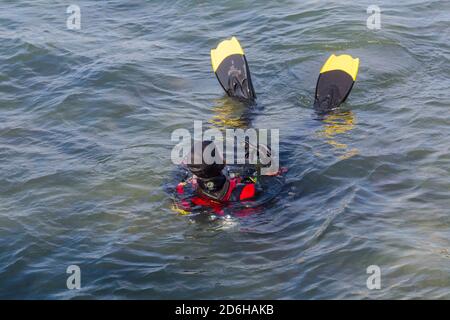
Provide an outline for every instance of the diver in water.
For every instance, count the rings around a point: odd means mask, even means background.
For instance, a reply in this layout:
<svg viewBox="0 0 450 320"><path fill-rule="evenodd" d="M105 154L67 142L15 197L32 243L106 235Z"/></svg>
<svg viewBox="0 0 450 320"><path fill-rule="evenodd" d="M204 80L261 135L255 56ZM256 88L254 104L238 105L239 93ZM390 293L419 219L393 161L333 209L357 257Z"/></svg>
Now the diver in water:
<svg viewBox="0 0 450 320"><path fill-rule="evenodd" d="M199 141L192 147L187 159L189 159L185 165L187 170L185 178L175 187L177 200L173 208L176 211L182 214L188 214L192 212L195 207L202 207L212 209L214 213L223 216L225 213L224 209L228 207L232 204L240 204L240 209L234 210L235 216L245 216L257 212L252 207L257 203L256 199L266 191L267 185L263 186L261 182L264 178L272 179L282 179L287 168L282 168L274 172L263 177L259 175L258 165L247 164L243 165L239 171L234 171L224 164L223 158L217 149L213 141L205 140L207 141ZM270 149L264 145L256 151L246 144L245 151L245 158L248 160L250 152L264 152L270 158ZM209 153L211 159L215 159L213 163L207 164L204 158L205 153ZM195 152L196 149L202 150L197 154Z"/></svg>
<svg viewBox="0 0 450 320"><path fill-rule="evenodd" d="M225 174L225 166L221 155L211 154L217 161L212 164L206 164L203 160L203 150L214 145L213 141L201 141L202 159L195 159L193 146L187 168L192 175L176 186L177 199L181 199L175 205L174 209L180 213L189 214L194 206L211 207L215 213L222 214L224 206L231 202L242 202L254 200L263 191L258 182L256 169L247 170L243 175ZM255 103L256 97L251 78L249 67L243 50L236 38L232 37L231 39L222 41L216 48L211 50L211 61L213 70L221 86L229 96L250 105ZM359 59L355 59L348 55L342 55L338 56L332 55L326 62L322 68L316 86L314 106L318 114L324 114L335 109L346 100L355 82L359 66ZM282 176L287 170L283 168L272 176ZM249 145L246 143L246 158L249 151ZM271 149L265 149L269 156ZM213 152L217 152L215 147Z"/></svg>
<svg viewBox="0 0 450 320"><path fill-rule="evenodd" d="M176 188L177 198L182 200L176 202L174 209L180 213L185 214L190 213L195 206L207 207L212 208L214 212L219 214L223 213L223 209L227 204L255 199L261 188L257 181L257 170L253 167L248 166L241 174L231 173L225 167L222 156L215 153L216 149L213 141L200 141L202 153L200 159L195 159L194 153L195 145L191 149L190 160L186 166L190 177L179 183ZM256 98L247 61L243 51L237 39L233 36L231 39L223 41L216 48L211 50L211 61L213 70L220 84L227 94L249 106L254 104ZM208 147L213 148L212 156L217 160L212 164L205 164L203 157L203 151ZM246 143L246 157L248 157L249 145Z"/></svg>
<svg viewBox="0 0 450 320"><path fill-rule="evenodd" d="M244 176L226 173L225 165L222 156L217 150L213 142L208 140L197 142L197 144L201 144L201 151L199 155L195 154L195 145L192 147L188 162L186 166L190 174L189 178L181 182L176 187L177 196L182 199L177 205L176 210L181 213L189 213L193 206L203 206L212 208L215 213L222 213L224 205L231 202L237 202L251 200L255 198L261 189L257 182L257 174L256 169L248 170ZM211 164L206 164L203 158L203 154L208 147L211 151L211 155L216 161Z"/></svg>

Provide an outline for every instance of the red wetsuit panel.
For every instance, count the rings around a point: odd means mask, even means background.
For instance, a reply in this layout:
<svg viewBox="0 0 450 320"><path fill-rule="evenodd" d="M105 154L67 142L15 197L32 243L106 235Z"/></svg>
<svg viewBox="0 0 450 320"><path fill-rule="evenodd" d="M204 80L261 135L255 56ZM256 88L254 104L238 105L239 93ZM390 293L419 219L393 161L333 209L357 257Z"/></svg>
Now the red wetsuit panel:
<svg viewBox="0 0 450 320"><path fill-rule="evenodd" d="M191 199L191 202L195 205L209 207L213 209L215 213L219 214L223 214L223 210L222 209L223 205L222 204L212 200L201 197L196 196Z"/></svg>
<svg viewBox="0 0 450 320"><path fill-rule="evenodd" d="M243 185L245 186L239 185L242 179L238 178L234 178L229 180L229 186L227 191L224 197L219 201L210 199L206 196L193 196L189 202L194 205L208 207L212 209L216 214L223 215L224 213L223 208L226 202L229 202L232 197L234 198L233 192L239 191L239 194L237 194L235 199L243 200L247 200L255 196L256 192L256 187L254 183L248 184ZM176 187L176 192L181 195L185 192L184 187L185 183L179 183ZM192 209L187 200L183 200L181 203L182 208L189 211ZM248 211L247 214L250 214L251 210Z"/></svg>
<svg viewBox="0 0 450 320"><path fill-rule="evenodd" d="M176 189L177 193L179 194L183 194L184 192L184 184L180 182L177 186Z"/></svg>
<svg viewBox="0 0 450 320"><path fill-rule="evenodd" d="M237 178L230 179L230 184L228 189L227 192L222 200L223 201L228 201L231 197L233 190L235 189L238 182Z"/></svg>
<svg viewBox="0 0 450 320"><path fill-rule="evenodd" d="M251 183L253 184L248 184L244 186L239 196L239 200L244 200L249 199L255 196L256 191L255 184Z"/></svg>

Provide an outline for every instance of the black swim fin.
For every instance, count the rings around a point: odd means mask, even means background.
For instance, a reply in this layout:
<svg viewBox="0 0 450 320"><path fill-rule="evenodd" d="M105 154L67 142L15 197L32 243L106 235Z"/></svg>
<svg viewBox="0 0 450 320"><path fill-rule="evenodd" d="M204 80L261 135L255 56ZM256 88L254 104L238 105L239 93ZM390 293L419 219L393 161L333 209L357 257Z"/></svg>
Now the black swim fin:
<svg viewBox="0 0 450 320"><path fill-rule="evenodd" d="M231 39L222 41L216 48L211 50L211 59L213 70L219 82L225 91L229 96L234 97L247 102L253 102L256 98L247 61L243 51L238 41L234 36Z"/></svg>
<svg viewBox="0 0 450 320"><path fill-rule="evenodd" d="M354 58L349 55L331 55L322 68L317 82L315 96L314 107L320 112L326 112L335 109L346 100L356 80L359 67L359 58Z"/></svg>

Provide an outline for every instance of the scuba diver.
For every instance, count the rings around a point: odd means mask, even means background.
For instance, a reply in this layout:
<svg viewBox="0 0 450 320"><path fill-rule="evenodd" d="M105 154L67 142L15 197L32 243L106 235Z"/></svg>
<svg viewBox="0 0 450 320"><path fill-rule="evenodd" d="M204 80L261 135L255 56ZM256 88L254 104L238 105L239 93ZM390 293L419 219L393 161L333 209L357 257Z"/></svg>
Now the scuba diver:
<svg viewBox="0 0 450 320"><path fill-rule="evenodd" d="M192 148L186 166L186 176L175 188L177 200L172 208L180 214L190 214L195 207L206 207L212 209L216 214L224 215L224 209L231 203L243 203L252 201L260 194L265 191L261 186L257 170L254 166L248 168L241 174L230 173L229 169L225 166L222 155L215 149L214 141L197 141ZM211 50L211 61L213 70L220 84L229 97L239 100L248 106L255 104L256 96L252 82L248 63L243 50L236 38L232 37L231 39L222 41L216 48ZM316 86L314 107L319 114L324 114L338 108L347 98L356 79L359 65L359 59L355 59L348 55L332 56L326 62L322 68ZM212 151L211 155L217 161L211 164L204 163L203 154L208 147ZM287 170L282 168L268 177L282 177ZM199 159L194 153L196 144L201 144L201 154ZM245 146L245 154L247 159L252 147L246 141ZM256 153L263 152L270 156L270 148L263 149L257 149ZM247 215L248 211L243 214Z"/></svg>
<svg viewBox="0 0 450 320"><path fill-rule="evenodd" d="M184 181L180 182L176 187L176 192L179 199L181 199L174 208L178 213L187 214L191 212L193 207L198 206L211 208L216 214L223 215L223 210L226 205L231 202L237 203L254 199L261 190L258 180L255 168L245 171L243 175L232 174L228 170L224 173L226 167L222 156L218 151L213 141L206 140L195 143L201 145L199 154L195 154L196 145L192 146L191 151L188 157L191 160L186 164L189 174ZM211 150L211 156L216 160L212 163L208 164L204 161L203 156L206 150Z"/></svg>
<svg viewBox="0 0 450 320"><path fill-rule="evenodd" d="M240 204L242 208L233 211L234 215L239 216L247 215L255 212L252 208L257 198L263 191L259 177L257 165L251 165L247 163L251 153L263 152L270 158L270 147L259 145L257 149L248 142L244 140L245 160L246 164L238 170L224 164L222 155L218 154L213 141L205 141L198 141L192 146L191 151L185 164L186 176L175 188L176 200L173 209L181 214L190 214L195 207L208 208L218 215L224 215L224 209L231 204ZM220 84L228 96L240 102L244 108L243 113L251 106L255 104L256 96L252 82L249 67L243 50L236 37L223 41L216 48L211 50L211 62L213 70ZM227 121L225 112L221 112L219 119L214 120L224 124L249 127L249 119L242 121ZM213 150L211 155L216 161L211 164L204 163L203 153L208 148ZM202 145L197 149L201 150L200 157L194 156L195 145ZM282 175L284 168L275 172L273 176Z"/></svg>

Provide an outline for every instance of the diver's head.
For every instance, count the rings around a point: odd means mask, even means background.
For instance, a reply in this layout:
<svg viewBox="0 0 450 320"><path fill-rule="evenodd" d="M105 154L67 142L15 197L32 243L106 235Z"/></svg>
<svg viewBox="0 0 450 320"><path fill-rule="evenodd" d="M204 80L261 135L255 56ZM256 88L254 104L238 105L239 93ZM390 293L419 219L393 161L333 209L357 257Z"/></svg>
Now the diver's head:
<svg viewBox="0 0 450 320"><path fill-rule="evenodd" d="M214 196L214 194L222 190L227 180L225 176L222 172L225 166L222 155L220 153L217 149L215 144L209 140L196 142L191 149L190 162L187 166L191 173L197 177L198 184L203 192L210 196ZM214 160L212 161L205 161L204 155L211 158L207 160Z"/></svg>
<svg viewBox="0 0 450 320"><path fill-rule="evenodd" d="M187 166L191 173L195 175L201 179L209 179L223 175L222 172L225 166L222 156L218 150L213 142L209 140L201 141L194 144L191 149L190 162ZM206 153L206 156L210 156L212 161L205 161L204 153Z"/></svg>

